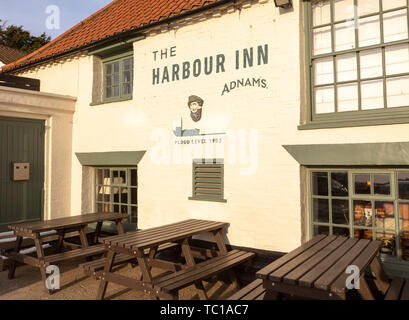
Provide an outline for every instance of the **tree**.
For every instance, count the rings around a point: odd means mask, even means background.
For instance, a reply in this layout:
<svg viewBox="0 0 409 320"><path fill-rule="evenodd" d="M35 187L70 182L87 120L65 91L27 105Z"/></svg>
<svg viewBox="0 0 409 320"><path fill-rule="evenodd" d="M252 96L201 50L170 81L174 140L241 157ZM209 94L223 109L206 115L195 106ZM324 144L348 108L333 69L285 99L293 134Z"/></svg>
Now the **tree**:
<svg viewBox="0 0 409 320"><path fill-rule="evenodd" d="M7 26L5 21L2 24L0 19L0 44L9 47L13 48L18 49L27 53L31 53L51 41L51 37L47 36L45 32L38 37L31 35L29 31L23 29L23 26L19 26L11 25Z"/></svg>

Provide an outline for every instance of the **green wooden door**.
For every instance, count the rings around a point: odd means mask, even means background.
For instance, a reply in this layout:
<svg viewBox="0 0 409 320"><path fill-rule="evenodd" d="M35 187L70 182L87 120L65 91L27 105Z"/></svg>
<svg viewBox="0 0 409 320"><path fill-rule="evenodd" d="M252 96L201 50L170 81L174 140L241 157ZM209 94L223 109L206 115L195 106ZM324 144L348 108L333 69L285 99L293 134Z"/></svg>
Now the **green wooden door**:
<svg viewBox="0 0 409 320"><path fill-rule="evenodd" d="M45 128L44 121L38 120L10 118L0 117L0 232L6 231L9 224L22 222L42 220L43 214L43 199L44 177L44 136ZM13 177L13 163L30 163L30 175L28 180L16 181Z"/></svg>

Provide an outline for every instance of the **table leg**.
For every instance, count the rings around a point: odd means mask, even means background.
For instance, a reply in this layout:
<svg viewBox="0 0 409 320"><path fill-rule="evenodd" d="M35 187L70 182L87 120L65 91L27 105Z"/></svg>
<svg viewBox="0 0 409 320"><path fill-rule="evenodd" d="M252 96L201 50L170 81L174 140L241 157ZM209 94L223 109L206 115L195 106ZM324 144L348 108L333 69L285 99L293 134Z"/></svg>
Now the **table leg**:
<svg viewBox="0 0 409 320"><path fill-rule="evenodd" d="M378 289L379 290L385 295L390 286L390 282L387 276L379 262L378 257L375 257L371 263L370 268L376 279L374 281Z"/></svg>
<svg viewBox="0 0 409 320"><path fill-rule="evenodd" d="M99 236L102 228L103 222L98 222L96 227L94 235L94 239L93 241L95 244L98 243Z"/></svg>
<svg viewBox="0 0 409 320"><path fill-rule="evenodd" d="M37 253L37 258L39 262L39 266L42 278L44 285L46 285L47 276L45 263L44 262L44 251L42 246L42 242L38 234L36 234L34 238L34 242L36 247ZM53 291L46 288L49 294L52 294Z"/></svg>
<svg viewBox="0 0 409 320"><path fill-rule="evenodd" d="M9 279L13 279L15 274L16 261L12 260L10 263L8 277ZM19 236L18 235L15 243L15 247L14 251L15 253L19 253L20 249L21 249L21 245L23 237Z"/></svg>
<svg viewBox="0 0 409 320"><path fill-rule="evenodd" d="M104 272L102 274L98 291L97 296L97 300L103 300L105 295L108 283L105 279L105 274L111 272L113 264L116 254L114 251L108 251L108 254L106 263L104 268Z"/></svg>
<svg viewBox="0 0 409 320"><path fill-rule="evenodd" d="M226 254L227 252L228 251L223 238L223 234L224 228L218 230L213 233L215 238L218 249L220 254Z"/></svg>
<svg viewBox="0 0 409 320"><path fill-rule="evenodd" d="M363 274L360 278L360 286L359 293L364 300L375 300L375 299L364 277L364 275Z"/></svg>
<svg viewBox="0 0 409 320"><path fill-rule="evenodd" d="M58 230L59 236L57 246L58 253L59 252L61 252L63 247L63 244L65 235L65 231L64 229L59 231Z"/></svg>
<svg viewBox="0 0 409 320"><path fill-rule="evenodd" d="M194 260L193 254L192 254L189 242L189 238L182 240L181 246L183 254L185 258L186 264L189 266L193 266L196 264ZM199 297L202 300L208 300L208 297L202 282L201 281L197 281L196 283L195 281L195 286L198 291Z"/></svg>
<svg viewBox="0 0 409 320"><path fill-rule="evenodd" d="M119 234L123 234L124 232L123 225L121 220L117 221L116 220L117 233Z"/></svg>
<svg viewBox="0 0 409 320"><path fill-rule="evenodd" d="M81 227L79 231L81 244L82 248L87 248L89 245L86 233L86 228L88 227L84 226L82 227Z"/></svg>
<svg viewBox="0 0 409 320"><path fill-rule="evenodd" d="M228 251L223 238L224 228L223 228L214 232L214 236L216 241L217 246L219 250L219 255L227 254ZM233 288L239 288L239 283L236 275L232 270L228 270L228 274L233 286Z"/></svg>
<svg viewBox="0 0 409 320"><path fill-rule="evenodd" d="M143 249L138 249L137 254L137 258L138 264L141 269L142 275L142 279L144 282L148 282L151 283L152 281L152 276L150 270L150 268L148 264L148 260L145 256L144 251Z"/></svg>

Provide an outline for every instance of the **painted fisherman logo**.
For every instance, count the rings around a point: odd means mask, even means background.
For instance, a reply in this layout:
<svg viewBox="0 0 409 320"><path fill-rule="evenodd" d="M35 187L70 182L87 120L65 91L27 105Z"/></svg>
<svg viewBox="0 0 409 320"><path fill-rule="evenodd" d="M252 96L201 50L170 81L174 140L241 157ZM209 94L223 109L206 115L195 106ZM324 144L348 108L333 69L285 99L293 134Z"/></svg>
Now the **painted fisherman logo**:
<svg viewBox="0 0 409 320"><path fill-rule="evenodd" d="M176 137L187 137L202 136L219 135L223 135L226 133L204 133L200 131L202 130L197 128L191 129L183 129L183 122L181 118L180 121L177 121L174 127L173 131ZM202 113L204 101L201 97L194 95L190 95L188 98L188 106L190 113L191 119L195 122L199 122L202 118Z"/></svg>
<svg viewBox="0 0 409 320"><path fill-rule="evenodd" d="M194 95L190 95L188 99L188 106L190 110L190 115L193 121L197 122L200 121L200 120L202 116L202 109L204 102L200 97Z"/></svg>

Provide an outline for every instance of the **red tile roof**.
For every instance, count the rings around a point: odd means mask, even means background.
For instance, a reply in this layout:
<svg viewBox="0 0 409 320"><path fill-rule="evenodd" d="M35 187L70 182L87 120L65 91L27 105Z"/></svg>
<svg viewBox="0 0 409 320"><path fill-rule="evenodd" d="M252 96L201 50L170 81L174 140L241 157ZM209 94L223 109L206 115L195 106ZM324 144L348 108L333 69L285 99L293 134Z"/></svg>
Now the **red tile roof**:
<svg viewBox="0 0 409 320"><path fill-rule="evenodd" d="M128 31L140 28L168 18L177 16L183 13L187 12L220 2L227 2L222 0L115 0L106 6L67 31L43 47L27 56L13 63L3 67L3 71L11 71L36 63L46 60L55 56L79 49L96 42L119 34Z"/></svg>

